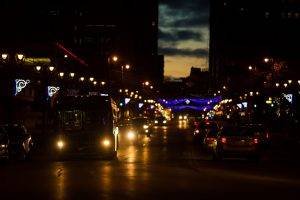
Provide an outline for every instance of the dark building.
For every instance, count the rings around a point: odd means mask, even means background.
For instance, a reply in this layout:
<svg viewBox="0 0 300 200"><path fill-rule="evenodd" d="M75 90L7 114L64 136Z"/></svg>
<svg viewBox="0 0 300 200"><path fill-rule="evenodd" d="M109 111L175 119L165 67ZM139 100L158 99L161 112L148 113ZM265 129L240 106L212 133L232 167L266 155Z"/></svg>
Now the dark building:
<svg viewBox="0 0 300 200"><path fill-rule="evenodd" d="M245 73L248 69L256 69L261 72L266 65L263 58L268 58L274 63L278 63L283 62L287 67L288 76L293 78L299 71L300 57L299 59L300 45L300 0L241 0L211 0L210 21L210 83L213 88L219 87L228 82L232 76L239 76L244 78L238 80L247 80L249 74Z"/></svg>
<svg viewBox="0 0 300 200"><path fill-rule="evenodd" d="M3 30L0 34L0 40L1 44L5 43L10 46L14 43L18 46L25 46L29 43L37 43L45 45L59 42L87 62L89 66L88 71L94 72L101 78L105 75L108 57L112 55L118 55L120 63L118 64L130 63L133 67L131 71L134 81L145 80L161 83L161 79L163 70L161 59L157 54L158 11L158 2L157 0L140 3L138 0L86 1L76 2L64 0L40 1L35 0L31 1L23 1L11 0L3 3L0 9L0 15L1 19L5 19L2 24ZM116 65L114 71L121 71Z"/></svg>

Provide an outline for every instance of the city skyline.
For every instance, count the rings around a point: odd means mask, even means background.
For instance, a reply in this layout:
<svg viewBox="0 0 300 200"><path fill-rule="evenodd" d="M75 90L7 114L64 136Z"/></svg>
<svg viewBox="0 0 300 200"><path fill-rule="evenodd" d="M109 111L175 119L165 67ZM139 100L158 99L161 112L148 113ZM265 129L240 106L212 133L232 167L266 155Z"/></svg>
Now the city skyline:
<svg viewBox="0 0 300 200"><path fill-rule="evenodd" d="M209 36L209 0L189 0L185 1L181 0L161 0L159 7L159 52L165 56L165 76L180 77L185 77L189 75L191 66L202 68L204 70L208 70Z"/></svg>

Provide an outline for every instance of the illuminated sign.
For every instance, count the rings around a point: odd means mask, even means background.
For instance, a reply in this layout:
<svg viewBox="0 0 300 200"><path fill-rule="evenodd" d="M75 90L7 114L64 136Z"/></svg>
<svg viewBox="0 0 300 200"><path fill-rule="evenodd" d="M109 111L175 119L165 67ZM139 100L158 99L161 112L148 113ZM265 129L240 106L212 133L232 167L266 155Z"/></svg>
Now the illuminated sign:
<svg viewBox="0 0 300 200"><path fill-rule="evenodd" d="M130 98L125 98L125 105L129 103L130 102Z"/></svg>
<svg viewBox="0 0 300 200"><path fill-rule="evenodd" d="M51 97L56 94L59 90L61 88L53 86L48 86L48 96Z"/></svg>
<svg viewBox="0 0 300 200"><path fill-rule="evenodd" d="M284 98L290 103L294 102L293 101L293 95L291 94L283 94Z"/></svg>
<svg viewBox="0 0 300 200"><path fill-rule="evenodd" d="M30 82L30 80L19 79L15 79L15 96L23 90Z"/></svg>

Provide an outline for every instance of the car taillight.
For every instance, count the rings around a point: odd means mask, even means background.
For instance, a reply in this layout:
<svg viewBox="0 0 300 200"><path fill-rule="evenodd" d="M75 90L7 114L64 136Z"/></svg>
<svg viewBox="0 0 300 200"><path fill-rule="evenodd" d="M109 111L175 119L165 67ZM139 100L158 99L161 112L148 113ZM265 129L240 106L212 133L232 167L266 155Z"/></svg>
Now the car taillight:
<svg viewBox="0 0 300 200"><path fill-rule="evenodd" d="M225 144L227 141L228 140L224 137L221 138L221 143Z"/></svg>
<svg viewBox="0 0 300 200"><path fill-rule="evenodd" d="M256 138L254 138L253 141L254 144L258 144L259 142L260 141Z"/></svg>
<svg viewBox="0 0 300 200"><path fill-rule="evenodd" d="M210 141L214 141L216 139L214 138L208 138L205 140Z"/></svg>

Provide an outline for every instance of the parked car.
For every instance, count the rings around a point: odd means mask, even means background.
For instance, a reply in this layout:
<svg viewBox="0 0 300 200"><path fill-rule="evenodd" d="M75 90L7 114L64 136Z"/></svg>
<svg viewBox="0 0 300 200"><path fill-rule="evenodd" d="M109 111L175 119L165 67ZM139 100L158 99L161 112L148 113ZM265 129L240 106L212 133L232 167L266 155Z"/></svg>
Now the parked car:
<svg viewBox="0 0 300 200"><path fill-rule="evenodd" d="M0 157L6 159L10 159L15 158L21 160L25 160L29 158L33 146L33 142L30 135L25 127L25 126L18 124L5 124L7 125L2 125L0 128Z"/></svg>
<svg viewBox="0 0 300 200"><path fill-rule="evenodd" d="M215 159L222 159L228 157L245 157L251 159L260 160L261 146L262 141L260 137L257 133L255 129L251 128L248 126L228 126L230 127L225 127L219 132L217 140L215 144L212 148L213 148L213 155Z"/></svg>

